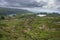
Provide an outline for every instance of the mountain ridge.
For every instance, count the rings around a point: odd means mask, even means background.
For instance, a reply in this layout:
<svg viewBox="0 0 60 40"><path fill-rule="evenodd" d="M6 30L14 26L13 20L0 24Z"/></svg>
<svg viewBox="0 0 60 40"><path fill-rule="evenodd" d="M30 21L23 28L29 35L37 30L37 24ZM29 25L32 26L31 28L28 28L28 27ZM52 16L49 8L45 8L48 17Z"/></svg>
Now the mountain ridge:
<svg viewBox="0 0 60 40"><path fill-rule="evenodd" d="M24 13L33 13L27 10L20 9L16 9L12 8L14 9L10 8L4 8L0 7L0 15L4 15L13 14L21 13L19 14Z"/></svg>

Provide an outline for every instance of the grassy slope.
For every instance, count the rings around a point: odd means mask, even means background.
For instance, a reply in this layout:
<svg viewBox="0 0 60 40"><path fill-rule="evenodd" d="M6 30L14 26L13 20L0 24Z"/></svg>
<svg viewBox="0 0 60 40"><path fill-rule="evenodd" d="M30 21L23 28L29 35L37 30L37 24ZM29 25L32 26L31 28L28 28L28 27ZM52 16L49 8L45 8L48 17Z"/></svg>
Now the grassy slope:
<svg viewBox="0 0 60 40"><path fill-rule="evenodd" d="M59 22L60 22L60 18L59 20L60 17L56 16L58 17L39 17L32 14L28 15L24 15L22 18L18 16L18 18L11 18L7 20L9 21L4 20L0 20L0 40L49 40L47 39L52 40L60 40L60 28L59 30L60 26L60 23L56 23Z"/></svg>

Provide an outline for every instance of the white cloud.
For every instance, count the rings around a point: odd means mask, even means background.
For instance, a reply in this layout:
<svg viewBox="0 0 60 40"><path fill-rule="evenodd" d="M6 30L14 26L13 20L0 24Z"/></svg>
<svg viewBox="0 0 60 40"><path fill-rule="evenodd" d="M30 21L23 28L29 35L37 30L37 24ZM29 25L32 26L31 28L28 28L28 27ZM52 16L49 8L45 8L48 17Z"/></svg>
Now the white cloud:
<svg viewBox="0 0 60 40"><path fill-rule="evenodd" d="M37 2L43 1L41 0L34 0Z"/></svg>
<svg viewBox="0 0 60 40"><path fill-rule="evenodd" d="M0 2L0 6L7 6L9 4L5 1L1 1L3 2Z"/></svg>
<svg viewBox="0 0 60 40"><path fill-rule="evenodd" d="M49 0L34 0L38 2L42 1L47 2Z"/></svg>
<svg viewBox="0 0 60 40"><path fill-rule="evenodd" d="M38 3L43 2L41 1L48 3L44 5L41 7L49 9L54 9L56 5L55 4L55 0L34 0L38 2Z"/></svg>

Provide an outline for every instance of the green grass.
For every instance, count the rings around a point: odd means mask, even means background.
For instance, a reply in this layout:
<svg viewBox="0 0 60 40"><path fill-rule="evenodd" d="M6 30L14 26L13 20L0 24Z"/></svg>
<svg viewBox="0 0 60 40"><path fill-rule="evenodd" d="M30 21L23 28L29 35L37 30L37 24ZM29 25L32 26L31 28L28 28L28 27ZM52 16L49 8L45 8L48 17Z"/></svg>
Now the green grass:
<svg viewBox="0 0 60 40"><path fill-rule="evenodd" d="M60 21L60 17L55 17L57 18L53 17L53 19L49 17L39 17L33 14L31 15L32 14L28 15L30 14L27 15L27 14L21 18L21 16L19 16L12 18L8 19L7 17L5 20L0 20L0 40L60 40L60 29L57 28L60 28L60 23L58 24L59 23L55 23ZM39 28L42 27L42 29ZM16 21L16 19L17 19L17 20ZM7 20L9 21L6 21ZM57 29L58 29L58 30L57 31Z"/></svg>

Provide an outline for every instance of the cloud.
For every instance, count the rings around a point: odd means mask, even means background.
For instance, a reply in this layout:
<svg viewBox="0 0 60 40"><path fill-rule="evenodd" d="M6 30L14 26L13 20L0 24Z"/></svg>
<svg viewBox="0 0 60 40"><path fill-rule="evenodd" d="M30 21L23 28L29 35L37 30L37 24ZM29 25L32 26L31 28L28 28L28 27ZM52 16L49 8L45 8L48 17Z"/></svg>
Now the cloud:
<svg viewBox="0 0 60 40"><path fill-rule="evenodd" d="M40 2L35 1L37 0L2 0L4 1L1 0L0 6L1 5L2 7L2 5L6 6L10 6L15 7L13 6L25 7L41 7L45 5L46 3L42 1ZM38 0L38 1L39 1L40 0Z"/></svg>
<svg viewBox="0 0 60 40"><path fill-rule="evenodd" d="M40 9L42 8L43 9L56 10L60 11L60 0L0 0L0 7L6 7L19 8L30 8L28 9L34 8L35 11L35 8Z"/></svg>
<svg viewBox="0 0 60 40"><path fill-rule="evenodd" d="M6 1L2 0L0 0L0 6L7 6L8 4Z"/></svg>

